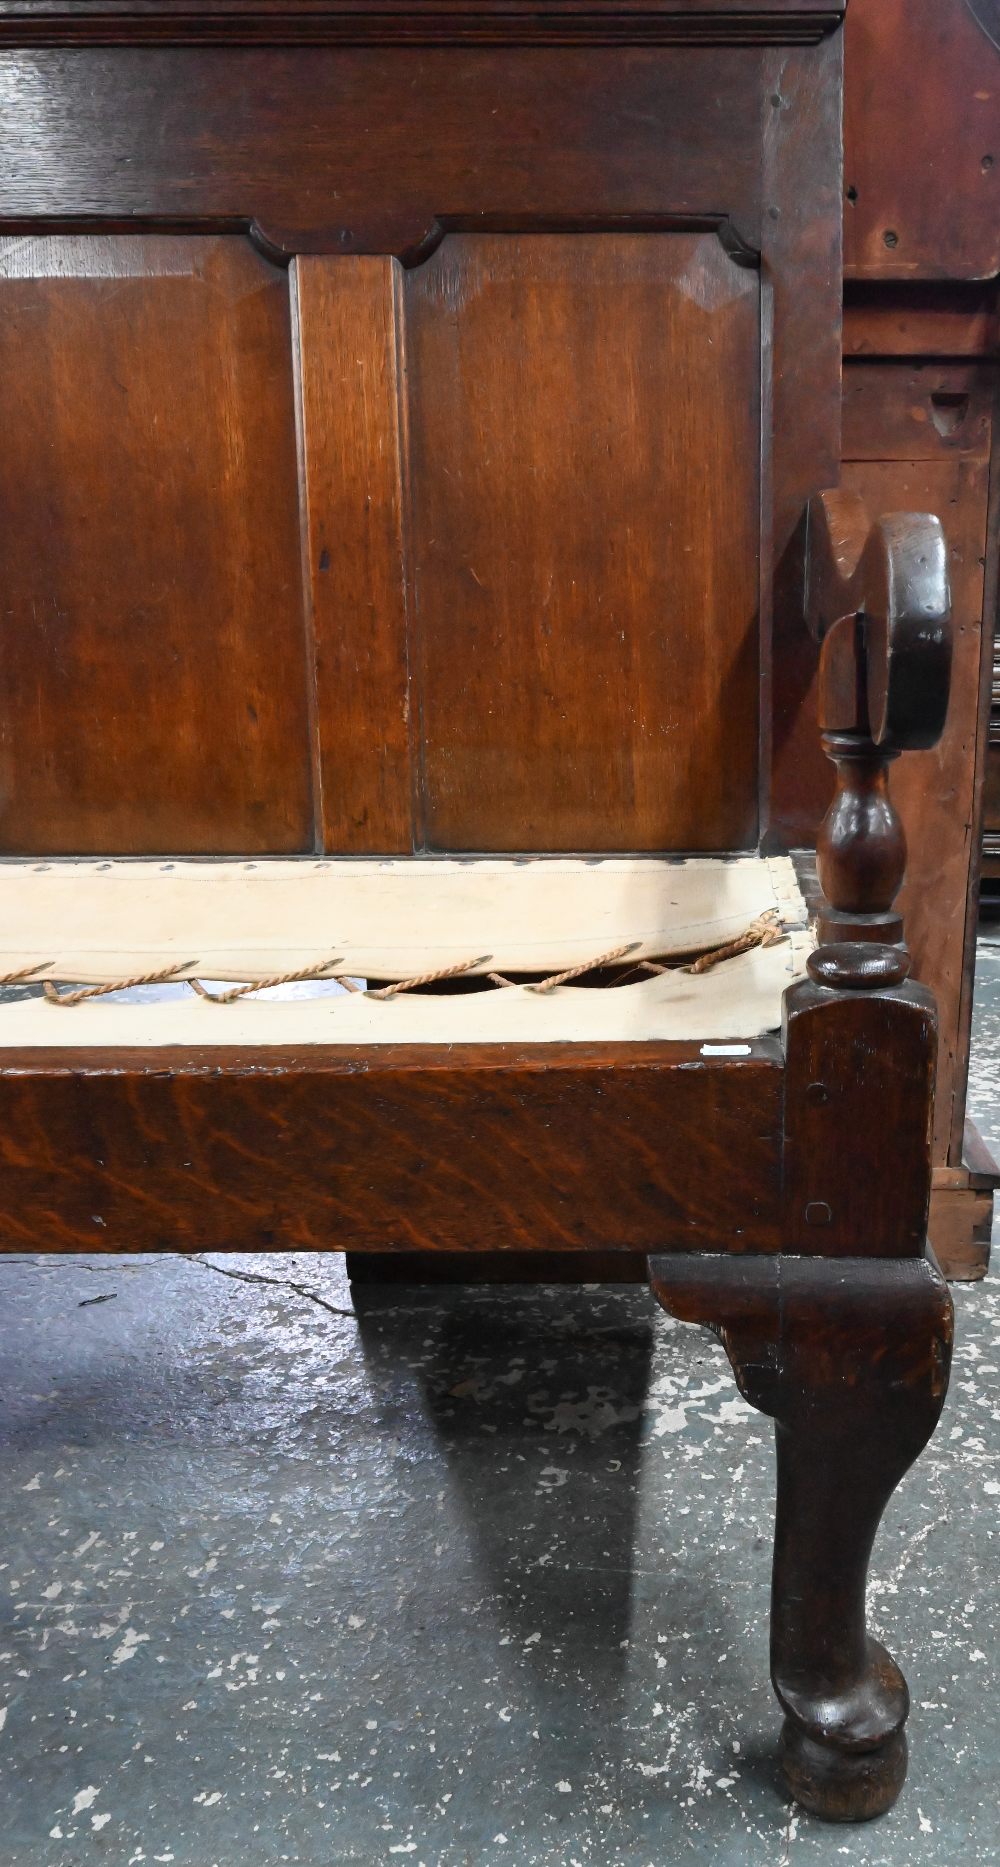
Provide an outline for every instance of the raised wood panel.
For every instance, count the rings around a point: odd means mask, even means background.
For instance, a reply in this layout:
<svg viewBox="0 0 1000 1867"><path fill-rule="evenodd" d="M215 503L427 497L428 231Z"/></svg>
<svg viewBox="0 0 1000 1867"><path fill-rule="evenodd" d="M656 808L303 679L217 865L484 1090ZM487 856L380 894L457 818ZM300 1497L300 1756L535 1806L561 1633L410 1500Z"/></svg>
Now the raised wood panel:
<svg viewBox="0 0 1000 1867"><path fill-rule="evenodd" d="M324 846L339 853L409 853L413 842L410 756L407 602L403 539L398 296L399 263L389 258L303 258L294 267L307 585L315 671L315 731Z"/></svg>
<svg viewBox="0 0 1000 1867"><path fill-rule="evenodd" d="M0 243L0 501L4 514L0 738L0 848L6 853L133 853L286 852L310 848L313 839L287 276L264 261L243 237L90 235L10 238Z"/></svg>
<svg viewBox="0 0 1000 1867"><path fill-rule="evenodd" d="M434 849L721 849L755 840L759 680L759 295L757 274L734 263L713 234L455 235L405 280L409 439L409 539L426 844Z"/></svg>
<svg viewBox="0 0 1000 1867"><path fill-rule="evenodd" d="M729 259L715 234L450 235L430 260L406 274L393 259L303 257L296 261L297 349L308 584L316 662L315 710L324 843L329 851L387 853L418 846L453 850L734 848L754 841L759 700L758 586L759 310L756 274Z"/></svg>

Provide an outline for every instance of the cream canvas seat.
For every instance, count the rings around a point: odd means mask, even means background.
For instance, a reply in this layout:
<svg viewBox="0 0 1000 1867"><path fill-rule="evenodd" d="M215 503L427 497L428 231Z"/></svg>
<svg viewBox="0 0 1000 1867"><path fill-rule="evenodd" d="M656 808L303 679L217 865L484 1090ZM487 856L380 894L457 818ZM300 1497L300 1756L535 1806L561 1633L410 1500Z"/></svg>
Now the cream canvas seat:
<svg viewBox="0 0 1000 1867"><path fill-rule="evenodd" d="M523 860L18 861L0 867L0 974L6 981L47 982L49 995L30 994L0 1008L0 1046L114 1045L532 1042L747 1039L779 1027L781 993L803 970L811 941L792 861L743 856L669 861L637 858ZM250 989L235 995L203 982L240 982Z"/></svg>

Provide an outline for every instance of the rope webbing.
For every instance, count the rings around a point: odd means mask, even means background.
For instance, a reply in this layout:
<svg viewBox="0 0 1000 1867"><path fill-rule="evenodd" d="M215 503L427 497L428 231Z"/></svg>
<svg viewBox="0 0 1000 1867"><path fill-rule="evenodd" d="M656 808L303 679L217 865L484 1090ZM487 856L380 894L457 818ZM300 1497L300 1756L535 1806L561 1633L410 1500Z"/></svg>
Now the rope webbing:
<svg viewBox="0 0 1000 1867"><path fill-rule="evenodd" d="M170 982L187 983L199 997L213 1004L230 1004L267 989L307 981L331 980L353 993L360 989L353 977L330 970L342 960L332 957L305 967L228 988L220 993L209 992L199 977L179 978L199 964L192 960L107 983L80 987L61 993L49 978L41 981L47 1002L66 1007L140 986ZM691 960L666 963L649 959L639 961L625 973L626 979L640 969L655 975L674 969L700 976L725 961L758 947L769 947L787 938L778 909L771 909L755 918L741 934ZM368 998L387 1001L407 991L469 974L490 961L491 955L485 955L408 977L369 991ZM544 994L593 972L610 967L633 954L641 942L633 941L527 985L526 990ZM31 982L55 962L39 961L0 977L0 987ZM511 988L516 982L496 971L482 975L494 989Z"/></svg>

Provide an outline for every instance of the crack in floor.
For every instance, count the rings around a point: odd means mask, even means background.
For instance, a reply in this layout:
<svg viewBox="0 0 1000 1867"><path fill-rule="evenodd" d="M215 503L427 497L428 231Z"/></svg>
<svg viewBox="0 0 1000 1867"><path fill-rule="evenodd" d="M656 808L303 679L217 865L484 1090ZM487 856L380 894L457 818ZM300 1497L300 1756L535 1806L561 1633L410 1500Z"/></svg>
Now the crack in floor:
<svg viewBox="0 0 1000 1867"><path fill-rule="evenodd" d="M103 1262L92 1263L73 1257L73 1269L107 1277L130 1273L157 1273L165 1257L182 1264L194 1262L209 1270L238 1281L289 1290L324 1309L333 1316L353 1319L357 1316L354 1308L341 1308L330 1303L317 1292L295 1280L273 1277L220 1265L198 1254L180 1253L158 1253L149 1264L126 1264L115 1258L113 1269ZM65 1257L61 1254L39 1259L30 1255L0 1254L0 1269L29 1266L38 1271L56 1271L62 1268ZM86 1304L94 1304L108 1299L98 1297L85 1300Z"/></svg>
<svg viewBox="0 0 1000 1867"><path fill-rule="evenodd" d="M799 1804L793 1798L786 1804L784 1828L781 1833L782 1855L776 1867L791 1867L791 1850L798 1837L798 1832L802 1811Z"/></svg>
<svg viewBox="0 0 1000 1867"><path fill-rule="evenodd" d="M291 1291L314 1303L335 1317L355 1319L355 1311L351 1308L341 1308L333 1305L315 1291L293 1280L267 1276L261 1273L254 1273L216 1264L210 1260L197 1254L185 1255L185 1261L196 1263L207 1269L234 1280Z"/></svg>

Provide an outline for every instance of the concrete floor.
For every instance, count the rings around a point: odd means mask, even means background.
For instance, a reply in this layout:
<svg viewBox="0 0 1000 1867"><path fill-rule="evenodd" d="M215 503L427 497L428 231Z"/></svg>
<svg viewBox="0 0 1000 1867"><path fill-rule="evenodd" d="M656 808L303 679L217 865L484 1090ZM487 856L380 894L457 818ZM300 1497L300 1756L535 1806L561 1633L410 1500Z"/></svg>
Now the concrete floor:
<svg viewBox="0 0 1000 1867"><path fill-rule="evenodd" d="M668 1321L640 1290L455 1291L403 1298L356 1320L339 1260L251 1256L233 1259L6 1260L0 1267L5 1508L0 1573L0 1867L79 1867L92 1862L202 1866L396 1867L663 1867L691 1861L722 1867L1000 1863L998 1639L1000 1316L996 1282L956 1290L959 1344L949 1403L935 1442L893 1500L877 1549L871 1598L874 1628L903 1658L913 1693L910 1781L895 1812L864 1830L825 1829L780 1798L771 1761L779 1720L767 1680L767 1600L773 1480L770 1425L738 1399L723 1353L708 1334ZM1000 945L982 947L973 1110L1000 1148Z"/></svg>

